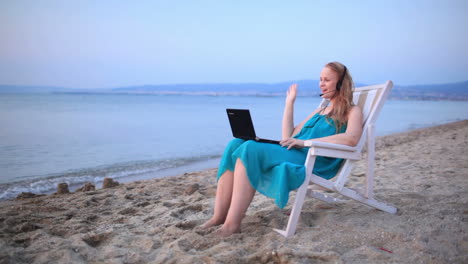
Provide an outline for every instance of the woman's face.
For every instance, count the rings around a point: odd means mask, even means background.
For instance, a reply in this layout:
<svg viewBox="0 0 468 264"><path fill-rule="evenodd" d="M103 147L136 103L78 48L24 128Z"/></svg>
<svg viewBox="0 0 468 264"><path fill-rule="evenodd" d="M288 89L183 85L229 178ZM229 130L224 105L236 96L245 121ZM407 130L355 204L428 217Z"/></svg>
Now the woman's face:
<svg viewBox="0 0 468 264"><path fill-rule="evenodd" d="M331 98L335 95L336 91L336 85L338 81L339 78L337 73L330 68L328 67L324 67L320 75L320 85L321 93L323 94L322 98L330 99Z"/></svg>

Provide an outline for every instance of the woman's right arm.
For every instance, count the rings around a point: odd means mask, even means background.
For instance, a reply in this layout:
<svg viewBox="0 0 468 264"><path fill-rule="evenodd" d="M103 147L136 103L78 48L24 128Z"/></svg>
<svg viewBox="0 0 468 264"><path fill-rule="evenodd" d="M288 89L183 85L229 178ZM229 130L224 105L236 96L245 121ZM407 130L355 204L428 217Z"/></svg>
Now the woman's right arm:
<svg viewBox="0 0 468 264"><path fill-rule="evenodd" d="M313 112L305 119L301 123L294 127L293 117L294 113L294 105L297 93L297 84L292 84L287 92L283 117L282 126L282 140L288 139L299 133L306 121L310 119L314 115L321 109L317 109Z"/></svg>
<svg viewBox="0 0 468 264"><path fill-rule="evenodd" d="M282 138L283 140L291 137L294 131L294 123L293 119L294 111L294 105L297 93L297 84L291 84L287 92L285 103L284 114L283 112L282 129Z"/></svg>

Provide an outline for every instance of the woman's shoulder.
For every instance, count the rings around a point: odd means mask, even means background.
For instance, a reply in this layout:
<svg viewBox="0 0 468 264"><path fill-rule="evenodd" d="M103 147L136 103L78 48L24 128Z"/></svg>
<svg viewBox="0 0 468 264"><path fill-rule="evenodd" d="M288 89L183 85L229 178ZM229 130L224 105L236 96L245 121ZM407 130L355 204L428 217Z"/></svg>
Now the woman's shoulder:
<svg viewBox="0 0 468 264"><path fill-rule="evenodd" d="M361 114L362 116L362 110L359 106L355 105L353 107L352 105L349 111L349 115L356 114Z"/></svg>
<svg viewBox="0 0 468 264"><path fill-rule="evenodd" d="M348 113L348 123L351 120L358 121L362 123L363 114L362 110L358 105L357 107L356 105L351 107Z"/></svg>

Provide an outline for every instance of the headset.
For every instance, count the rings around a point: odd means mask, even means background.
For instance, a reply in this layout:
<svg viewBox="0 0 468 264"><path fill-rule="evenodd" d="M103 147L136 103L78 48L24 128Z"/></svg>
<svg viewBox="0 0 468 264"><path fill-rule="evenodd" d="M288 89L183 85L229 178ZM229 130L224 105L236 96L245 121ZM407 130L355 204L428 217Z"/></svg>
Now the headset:
<svg viewBox="0 0 468 264"><path fill-rule="evenodd" d="M342 65L344 66L344 70L342 75L338 82L337 82L336 86L336 90L339 91L340 91L340 90L342 86L342 84L344 80L345 76L347 72L347 70L346 66Z"/></svg>
<svg viewBox="0 0 468 264"><path fill-rule="evenodd" d="M330 91L333 92L340 91L343 82L346 74L347 73L347 69L346 66L342 65L344 66L344 70L342 75L336 85L336 87L335 91ZM321 97L325 94L323 93L319 95ZM327 93L329 93L328 91Z"/></svg>

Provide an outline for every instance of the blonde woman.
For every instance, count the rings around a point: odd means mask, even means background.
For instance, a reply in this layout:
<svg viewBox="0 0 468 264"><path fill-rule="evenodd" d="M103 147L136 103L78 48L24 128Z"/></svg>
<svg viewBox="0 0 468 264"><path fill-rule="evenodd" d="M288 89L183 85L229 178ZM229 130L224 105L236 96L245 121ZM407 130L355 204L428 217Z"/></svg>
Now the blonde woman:
<svg viewBox="0 0 468 264"><path fill-rule="evenodd" d="M295 127L293 120L294 105L297 93L297 84L292 84L287 92L282 123L282 138L280 145L235 139L230 142L225 150L219 166L217 178L218 182L213 216L200 227L207 228L219 225L223 226L216 232L222 236L227 236L241 231L241 222L247 209L251 202L256 191L274 199L276 204L282 209L287 203L290 191L298 188L303 182L305 178L305 168L304 164L308 149L304 144L304 140L309 140L354 146L357 144L362 132L362 113L360 108L353 105L352 100L353 81L349 72L345 66L338 62L332 62L325 65L320 75L320 86L322 97L330 101L329 105L315 110L304 120ZM314 174L327 179L334 177L342 161L341 159L322 157L317 157L313 171Z"/></svg>

